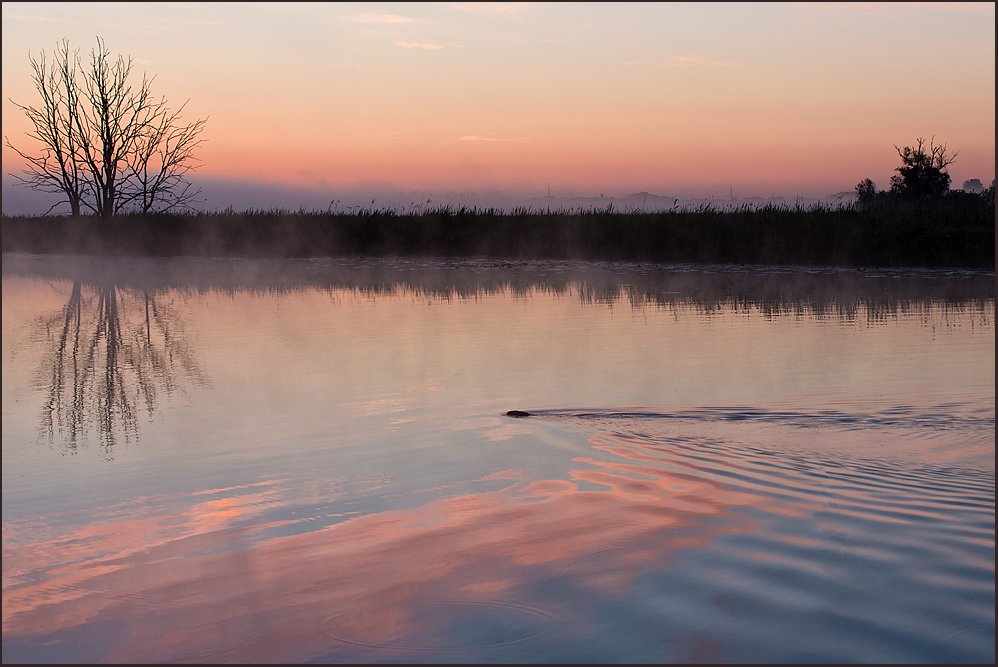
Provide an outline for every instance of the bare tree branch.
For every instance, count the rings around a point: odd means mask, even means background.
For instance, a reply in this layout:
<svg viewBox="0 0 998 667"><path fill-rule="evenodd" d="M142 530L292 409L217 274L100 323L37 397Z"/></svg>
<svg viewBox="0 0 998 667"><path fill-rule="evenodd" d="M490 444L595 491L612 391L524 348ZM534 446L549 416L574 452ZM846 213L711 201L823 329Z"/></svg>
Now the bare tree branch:
<svg viewBox="0 0 998 667"><path fill-rule="evenodd" d="M200 189L192 191L191 184L185 179L185 175L199 166L193 151L204 141L199 138L207 119L201 119L186 125L180 125L180 115L187 102L172 114L163 106L155 124L148 124L146 131L138 140L129 162L131 184L136 190L130 195L136 200L136 208L144 213L149 212L159 201L161 211L190 209L200 193Z"/></svg>
<svg viewBox="0 0 998 667"><path fill-rule="evenodd" d="M179 116L186 104L171 113L164 98L155 101L151 93L152 80L144 76L135 90L128 82L133 61L120 56L113 62L103 39L98 38L87 69L80 67L78 52L71 53L66 39L56 52L54 66L48 71L44 51L37 62L29 55L35 83L42 100L40 108L17 105L31 120L35 130L27 135L42 144L41 156L32 156L6 143L31 165L18 179L21 184L40 191L62 193L66 198L55 205L69 203L75 217L84 207L104 219L131 209L144 213L189 208L199 194L185 178L198 164L193 152L204 141L199 137L207 121L203 118L183 126Z"/></svg>
<svg viewBox="0 0 998 667"><path fill-rule="evenodd" d="M24 106L10 101L27 115L35 130L27 135L43 144L42 156L31 156L14 147L6 137L6 145L28 162L30 167L23 171L24 176L12 175L22 184L42 192L61 193L66 197L52 206L49 211L61 204L68 203L73 216L79 216L88 185L79 151L80 144L76 129L79 112L79 93L76 82L77 68L77 52L70 53L68 40L64 40L55 52L53 67L48 69L44 50L37 61L29 55L35 85L42 99L41 109Z"/></svg>

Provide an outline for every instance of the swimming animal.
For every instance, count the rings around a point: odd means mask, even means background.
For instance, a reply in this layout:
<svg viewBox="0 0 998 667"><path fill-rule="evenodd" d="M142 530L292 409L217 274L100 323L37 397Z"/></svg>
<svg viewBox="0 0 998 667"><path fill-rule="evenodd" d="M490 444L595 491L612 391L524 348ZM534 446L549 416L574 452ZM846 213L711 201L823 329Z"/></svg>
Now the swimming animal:
<svg viewBox="0 0 998 667"><path fill-rule="evenodd" d="M530 416L529 412L518 410L511 410L506 413L507 416L520 418Z"/></svg>

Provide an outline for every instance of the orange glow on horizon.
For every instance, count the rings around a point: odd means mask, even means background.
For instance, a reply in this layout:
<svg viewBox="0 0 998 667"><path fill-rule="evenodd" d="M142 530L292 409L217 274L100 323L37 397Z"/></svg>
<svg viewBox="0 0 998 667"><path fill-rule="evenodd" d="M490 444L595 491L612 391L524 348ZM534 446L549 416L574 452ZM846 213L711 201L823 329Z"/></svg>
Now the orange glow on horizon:
<svg viewBox="0 0 998 667"><path fill-rule="evenodd" d="M330 190L383 186L434 190L505 189L540 192L550 184L561 197L580 190L677 194L676 189L721 195L731 187L746 194L823 196L852 188L867 176L884 188L898 163L893 147L932 135L961 154L950 170L955 188L971 177L988 183L995 177L994 4L843 6L833 10L807 5L512 5L510 11L473 11L467 6L409 6L379 13L377 7L256 5L237 15L217 5L131 7L104 35L113 51L131 54L140 68L157 77L155 91L177 104L190 98L184 118L208 118L198 174L217 179L241 179ZM15 145L30 150L25 115L10 103L35 101L27 57L67 36L85 55L94 36L76 14L84 10L88 21L108 8L4 4L3 134ZM4 172L19 171L22 160L4 146ZM175 31L162 27L190 20L190 29L179 49Z"/></svg>
<svg viewBox="0 0 998 667"><path fill-rule="evenodd" d="M250 151L231 151L211 158L198 174L219 178L242 179L341 190L373 184L432 190L478 188L524 188L537 190L550 183L564 197L570 189L577 192L613 191L616 195L645 188L667 195L672 187L687 189L708 184L719 186L730 183L744 194L746 188L771 188L775 194L806 191L821 182L830 184L825 189L852 189L853 183L836 175L847 172L870 173L884 172L882 152L853 144L841 144L833 150L824 143L764 149L757 145L747 145L736 150L676 145L664 157L625 152L621 149L599 153L596 148L561 147L553 157L550 147L535 143L514 146L451 147L433 152L395 147L339 153L335 162L322 154L275 151L264 156ZM891 172L877 176L884 188ZM563 163L573 164L567 171Z"/></svg>

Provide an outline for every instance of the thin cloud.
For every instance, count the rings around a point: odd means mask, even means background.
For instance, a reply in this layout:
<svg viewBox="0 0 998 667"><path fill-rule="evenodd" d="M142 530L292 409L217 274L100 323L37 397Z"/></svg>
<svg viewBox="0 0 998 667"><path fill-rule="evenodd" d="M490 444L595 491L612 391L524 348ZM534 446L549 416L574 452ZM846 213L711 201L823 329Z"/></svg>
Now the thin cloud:
<svg viewBox="0 0 998 667"><path fill-rule="evenodd" d="M859 14L870 15L882 13L888 9L888 3L877 2L857 3L825 2L796 2L791 4L798 9L822 13L843 14Z"/></svg>
<svg viewBox="0 0 998 667"><path fill-rule="evenodd" d="M793 3L796 8L823 13L877 15L903 8L910 8L948 12L963 12L993 17L995 13L994 3L956 2L877 2L855 3L824 2Z"/></svg>
<svg viewBox="0 0 998 667"><path fill-rule="evenodd" d="M685 55L681 56L677 56L673 61L669 61L664 64L678 66L733 66L741 64L735 61L715 61L709 60L693 55Z"/></svg>
<svg viewBox="0 0 998 667"><path fill-rule="evenodd" d="M46 17L35 16L25 15L16 15L4 14L3 17L4 20L27 21L50 21L53 19Z"/></svg>
<svg viewBox="0 0 998 667"><path fill-rule="evenodd" d="M484 2L480 3L472 2L467 2L463 3L449 3L451 8L463 11L485 13L498 13L513 14L521 12L529 8L532 3L522 2Z"/></svg>
<svg viewBox="0 0 998 667"><path fill-rule="evenodd" d="M393 45L404 48L419 48L431 50L443 49L446 48L442 45L427 43L419 43L403 41L395 41Z"/></svg>
<svg viewBox="0 0 998 667"><path fill-rule="evenodd" d="M391 14L361 14L354 16L349 16L341 17L348 21L363 23L395 24L410 23L414 23L423 22L423 20L412 17L403 16Z"/></svg>
<svg viewBox="0 0 998 667"><path fill-rule="evenodd" d="M929 2L927 3L899 3L904 6L917 7L947 12L964 12L994 17L995 13L995 3L959 2Z"/></svg>
<svg viewBox="0 0 998 667"><path fill-rule="evenodd" d="M740 66L742 63L735 61L718 61L710 60L694 55L680 55L665 61L656 62L636 61L627 61L623 63L626 65L647 65L659 67L679 67L702 66Z"/></svg>

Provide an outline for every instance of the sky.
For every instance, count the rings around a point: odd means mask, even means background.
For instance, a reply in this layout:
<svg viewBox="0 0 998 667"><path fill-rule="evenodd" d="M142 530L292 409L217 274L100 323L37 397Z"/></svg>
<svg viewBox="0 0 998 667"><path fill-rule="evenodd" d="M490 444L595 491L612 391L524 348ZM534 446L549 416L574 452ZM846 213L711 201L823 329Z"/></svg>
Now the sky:
<svg viewBox="0 0 998 667"><path fill-rule="evenodd" d="M86 58L100 35L112 53L134 58L133 78L155 75L153 91L176 107L188 100L183 119L208 118L194 182L206 190L205 208L316 205L360 193L459 193L573 196L621 196L640 191L676 197L823 196L852 189L867 176L884 189L900 162L895 148L929 137L960 153L949 170L955 187L974 177L989 185L995 176L995 3L786 3L768 4L300 3L7 3L2 4L3 210L9 214L48 208L43 196L12 185L10 175L24 165L5 142L34 153L27 118L13 103L37 105L28 56L51 51L63 37Z"/></svg>

